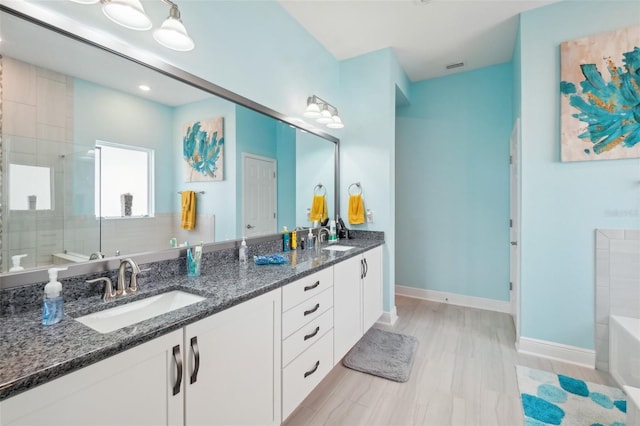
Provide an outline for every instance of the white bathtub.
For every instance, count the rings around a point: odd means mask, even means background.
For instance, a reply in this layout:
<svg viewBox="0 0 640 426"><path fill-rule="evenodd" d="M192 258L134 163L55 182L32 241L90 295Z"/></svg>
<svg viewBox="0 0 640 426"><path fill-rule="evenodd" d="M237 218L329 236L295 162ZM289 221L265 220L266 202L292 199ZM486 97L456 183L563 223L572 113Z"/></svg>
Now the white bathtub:
<svg viewBox="0 0 640 426"><path fill-rule="evenodd" d="M640 425L640 319L636 318L617 316L611 316L609 323L609 337L610 357L609 362L610 372L615 381L625 392L627 396L627 425Z"/></svg>

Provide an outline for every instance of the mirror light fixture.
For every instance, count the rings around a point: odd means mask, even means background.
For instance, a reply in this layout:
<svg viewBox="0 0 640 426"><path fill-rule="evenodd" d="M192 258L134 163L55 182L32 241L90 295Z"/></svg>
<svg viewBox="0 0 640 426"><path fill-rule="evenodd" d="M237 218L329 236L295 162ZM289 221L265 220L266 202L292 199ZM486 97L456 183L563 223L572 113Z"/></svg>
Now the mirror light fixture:
<svg viewBox="0 0 640 426"><path fill-rule="evenodd" d="M120 25L133 30L144 31L152 28L152 22L145 12L140 0L70 0L77 3L88 4L101 3L103 12L110 20ZM160 0L170 7L168 18L164 21L160 27L154 31L153 37L160 44L168 48L179 51L190 51L195 47L195 43L189 36L183 23L180 18L180 13L177 5L170 0Z"/></svg>
<svg viewBox="0 0 640 426"><path fill-rule="evenodd" d="M345 127L340 117L339 117L337 108L315 95L313 95L307 98L307 107L303 115L309 118L315 118L318 123L325 124L328 128L339 129Z"/></svg>

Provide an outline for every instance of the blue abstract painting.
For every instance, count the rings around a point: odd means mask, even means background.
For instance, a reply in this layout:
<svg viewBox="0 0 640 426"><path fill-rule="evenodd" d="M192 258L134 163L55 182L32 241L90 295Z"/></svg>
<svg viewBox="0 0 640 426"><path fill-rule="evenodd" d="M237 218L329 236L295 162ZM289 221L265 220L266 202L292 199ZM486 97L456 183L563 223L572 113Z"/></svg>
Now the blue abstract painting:
<svg viewBox="0 0 640 426"><path fill-rule="evenodd" d="M561 102L561 161L574 161L631 158L640 158L640 26L615 31L561 43L561 80L560 84Z"/></svg>
<svg viewBox="0 0 640 426"><path fill-rule="evenodd" d="M183 146L184 174L186 182L219 181L223 180L224 136L224 117L215 118L183 124Z"/></svg>

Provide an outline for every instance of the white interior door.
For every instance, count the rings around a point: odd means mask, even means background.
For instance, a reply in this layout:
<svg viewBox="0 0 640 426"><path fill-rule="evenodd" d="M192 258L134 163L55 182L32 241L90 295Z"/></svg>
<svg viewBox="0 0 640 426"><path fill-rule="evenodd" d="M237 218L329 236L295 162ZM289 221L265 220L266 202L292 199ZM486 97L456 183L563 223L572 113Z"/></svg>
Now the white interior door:
<svg viewBox="0 0 640 426"><path fill-rule="evenodd" d="M277 189L276 163L274 159L243 153L243 232L246 237L252 237L262 235L277 233Z"/></svg>
<svg viewBox="0 0 640 426"><path fill-rule="evenodd" d="M519 166L520 162L519 158L520 136L520 118L515 122L510 139L510 216L511 220L510 225L510 290L511 312L514 320L516 331L516 342L518 342L520 334L520 244L519 240L520 222L520 173Z"/></svg>

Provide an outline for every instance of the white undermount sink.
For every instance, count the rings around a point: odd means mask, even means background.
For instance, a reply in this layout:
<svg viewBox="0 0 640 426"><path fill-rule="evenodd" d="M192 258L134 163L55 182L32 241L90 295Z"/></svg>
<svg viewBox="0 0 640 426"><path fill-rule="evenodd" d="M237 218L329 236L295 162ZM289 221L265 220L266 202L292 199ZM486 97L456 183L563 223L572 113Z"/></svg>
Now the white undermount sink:
<svg viewBox="0 0 640 426"><path fill-rule="evenodd" d="M108 333L186 306L206 299L203 297L179 290L175 290L146 298L133 302L83 316L74 319L101 333Z"/></svg>
<svg viewBox="0 0 640 426"><path fill-rule="evenodd" d="M323 248L323 250L342 251L347 251L352 249L355 248L351 246L337 245L330 245L328 246Z"/></svg>

